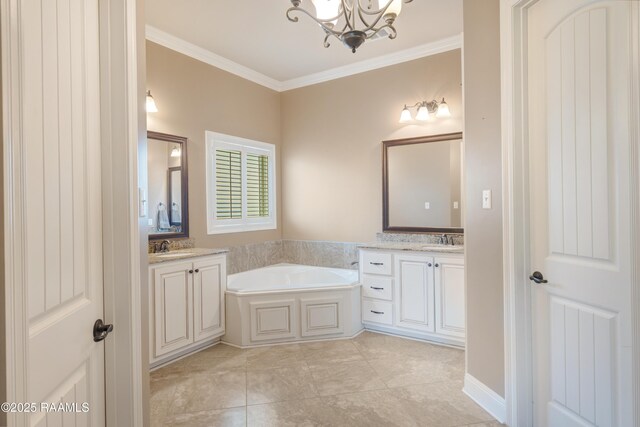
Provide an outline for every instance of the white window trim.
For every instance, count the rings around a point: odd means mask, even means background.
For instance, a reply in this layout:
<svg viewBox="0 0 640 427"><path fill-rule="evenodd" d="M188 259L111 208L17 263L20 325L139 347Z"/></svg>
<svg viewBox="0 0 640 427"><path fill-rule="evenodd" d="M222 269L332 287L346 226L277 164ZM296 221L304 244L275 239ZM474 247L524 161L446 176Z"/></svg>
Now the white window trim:
<svg viewBox="0 0 640 427"><path fill-rule="evenodd" d="M277 223L276 164L276 145L213 132L205 131L206 147L206 162L207 230L208 234L222 234L277 229ZM242 180L243 184L242 199L242 219L232 220L216 220L216 188L215 184L216 170L215 154L217 148L222 148L242 151ZM247 207L246 200L246 158L245 153L265 154L269 155L269 208L270 216L263 218L247 218L246 211Z"/></svg>

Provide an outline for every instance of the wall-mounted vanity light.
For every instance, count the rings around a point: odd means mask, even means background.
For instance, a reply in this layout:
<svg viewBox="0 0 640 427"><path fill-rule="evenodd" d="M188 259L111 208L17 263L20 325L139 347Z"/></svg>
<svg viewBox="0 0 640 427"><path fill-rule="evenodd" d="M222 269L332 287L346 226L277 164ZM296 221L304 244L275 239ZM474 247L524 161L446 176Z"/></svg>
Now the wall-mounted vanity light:
<svg viewBox="0 0 640 427"><path fill-rule="evenodd" d="M441 102L434 100L429 102L425 101L418 102L411 106L405 105L400 117L400 123L406 123L413 120L411 109L418 109L414 120L423 121L428 120L431 115L435 115L438 118L449 118L451 115L448 105L443 97Z"/></svg>
<svg viewBox="0 0 640 427"><path fill-rule="evenodd" d="M153 113L158 112L158 108L157 107L154 99L151 94L150 90L147 90L146 99L146 112L149 113Z"/></svg>
<svg viewBox="0 0 640 427"><path fill-rule="evenodd" d="M181 157L181 152L180 148L176 147L173 147L170 153L170 157L175 157L173 158L180 157Z"/></svg>

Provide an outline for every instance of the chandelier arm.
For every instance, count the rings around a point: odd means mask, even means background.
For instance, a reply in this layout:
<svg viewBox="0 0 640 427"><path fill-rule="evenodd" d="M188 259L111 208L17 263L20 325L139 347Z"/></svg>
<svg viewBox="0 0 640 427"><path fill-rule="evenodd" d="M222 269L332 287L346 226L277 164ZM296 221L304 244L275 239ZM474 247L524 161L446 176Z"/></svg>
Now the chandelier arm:
<svg viewBox="0 0 640 427"><path fill-rule="evenodd" d="M366 27L361 30L364 32L373 31L377 32L382 28L386 27L388 24L376 30L375 27L380 21L383 17L385 13L382 13L376 17L376 19L371 24L367 23L367 22L364 17L360 8L359 11L360 19L362 22Z"/></svg>
<svg viewBox="0 0 640 427"><path fill-rule="evenodd" d="M327 33L325 37L323 42L323 46L328 49L331 45L328 40L329 40L330 37L334 37L339 40L340 40L339 36L335 34L331 33Z"/></svg>
<svg viewBox="0 0 640 427"><path fill-rule="evenodd" d="M362 0L357 0L359 8L359 10L363 13L367 15L371 15L371 16L380 14L383 15L391 5L393 2L393 0L389 0L387 4L382 8L376 10L372 10L363 6L362 4Z"/></svg>
<svg viewBox="0 0 640 427"><path fill-rule="evenodd" d="M355 30L355 22L352 22L352 16L353 12L352 8L350 8L346 0L341 0L342 11L341 16L342 14L345 18L346 26L351 30Z"/></svg>
<svg viewBox="0 0 640 427"><path fill-rule="evenodd" d="M293 7L288 9L286 13L288 19L292 22L298 22L299 18L296 16L291 17L290 12L300 12L308 16L322 27L326 32L338 37L342 33L335 30L327 25L326 24L334 20L334 19L321 20L312 15L311 13L304 9L299 7Z"/></svg>
<svg viewBox="0 0 640 427"><path fill-rule="evenodd" d="M362 9L358 8L358 13L360 20L365 27L364 31L366 32L368 28L372 28L372 25L369 24L366 20L364 15ZM375 23L373 24L374 26L375 24Z"/></svg>
<svg viewBox="0 0 640 427"><path fill-rule="evenodd" d="M366 39L369 39L373 37L378 33L384 29L389 29L390 33L388 37L390 39L395 39L397 36L397 32L395 28L392 24L387 24L375 29L373 29L371 33L367 35Z"/></svg>

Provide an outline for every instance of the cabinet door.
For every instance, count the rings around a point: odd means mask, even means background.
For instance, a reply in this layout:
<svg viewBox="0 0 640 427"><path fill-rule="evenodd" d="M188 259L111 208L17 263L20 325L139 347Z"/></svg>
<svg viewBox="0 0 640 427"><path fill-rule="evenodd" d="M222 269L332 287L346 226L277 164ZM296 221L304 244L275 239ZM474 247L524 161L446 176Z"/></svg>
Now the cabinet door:
<svg viewBox="0 0 640 427"><path fill-rule="evenodd" d="M434 300L433 257L410 255L396 255L396 315L395 326L430 332L434 332Z"/></svg>
<svg viewBox="0 0 640 427"><path fill-rule="evenodd" d="M201 260L194 262L194 336L196 342L209 338L221 335L225 332L224 293L226 289L226 270L224 257L213 258Z"/></svg>
<svg viewBox="0 0 640 427"><path fill-rule="evenodd" d="M436 325L436 333L453 337L461 338L465 338L465 300L464 277L464 263L463 259L451 258L435 258L435 265Z"/></svg>
<svg viewBox="0 0 640 427"><path fill-rule="evenodd" d="M193 268L191 262L186 262L164 267L158 267L154 269L154 317L155 357L174 351L188 345L193 342L193 318L192 295L192 274L188 272Z"/></svg>

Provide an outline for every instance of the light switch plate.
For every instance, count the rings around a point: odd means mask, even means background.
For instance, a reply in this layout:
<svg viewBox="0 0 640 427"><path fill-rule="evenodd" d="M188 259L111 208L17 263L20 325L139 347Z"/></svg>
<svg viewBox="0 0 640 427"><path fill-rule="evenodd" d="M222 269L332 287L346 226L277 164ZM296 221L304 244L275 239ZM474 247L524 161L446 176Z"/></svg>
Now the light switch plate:
<svg viewBox="0 0 640 427"><path fill-rule="evenodd" d="M425 202L425 209L428 210L430 209L430 202Z"/></svg>
<svg viewBox="0 0 640 427"><path fill-rule="evenodd" d="M459 203L458 201L454 201L453 203L453 207L454 209L458 209L459 207Z"/></svg>
<svg viewBox="0 0 640 427"><path fill-rule="evenodd" d="M492 209L492 191L490 190L484 190L482 194L482 208L485 209Z"/></svg>

